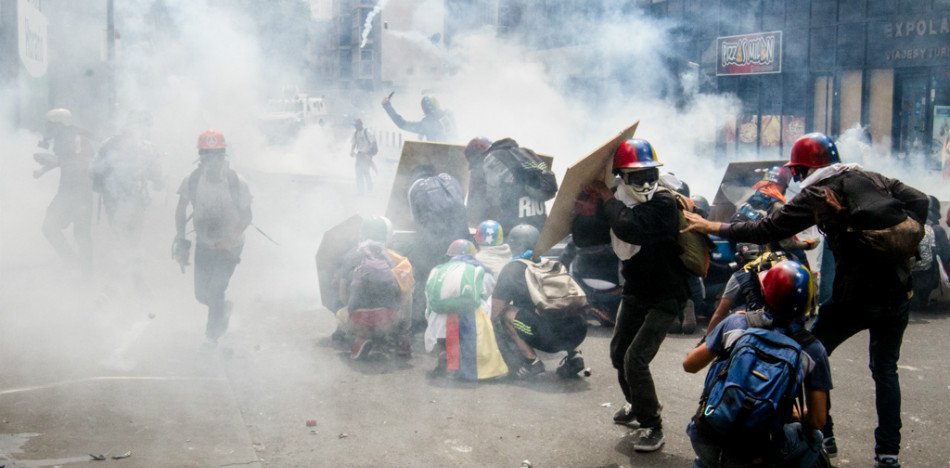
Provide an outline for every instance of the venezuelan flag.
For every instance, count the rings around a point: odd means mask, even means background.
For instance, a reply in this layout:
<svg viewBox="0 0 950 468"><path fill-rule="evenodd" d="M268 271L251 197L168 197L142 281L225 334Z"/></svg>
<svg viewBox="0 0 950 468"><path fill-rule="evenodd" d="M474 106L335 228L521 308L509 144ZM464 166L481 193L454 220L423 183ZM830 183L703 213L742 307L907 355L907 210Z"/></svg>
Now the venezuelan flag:
<svg viewBox="0 0 950 468"><path fill-rule="evenodd" d="M498 348L492 324L490 320L481 307L471 313L459 314L446 314L446 328L445 341L447 360L447 370L456 372L459 378L470 380L486 379L508 374L508 369Z"/></svg>

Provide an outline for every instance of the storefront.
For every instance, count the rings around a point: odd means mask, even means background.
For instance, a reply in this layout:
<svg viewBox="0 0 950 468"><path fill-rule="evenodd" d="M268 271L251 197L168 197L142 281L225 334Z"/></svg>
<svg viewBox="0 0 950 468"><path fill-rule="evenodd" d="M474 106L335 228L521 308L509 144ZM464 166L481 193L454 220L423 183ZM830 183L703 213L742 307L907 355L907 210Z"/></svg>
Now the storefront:
<svg viewBox="0 0 950 468"><path fill-rule="evenodd" d="M877 155L897 158L919 168L936 171L947 168L950 131L950 0L652 0L647 7L654 15L682 20L691 42L691 60L697 62L710 92L730 92L738 95L743 107L724 128L719 144L720 153L728 159L766 159L787 157L789 147L802 132L819 131L838 137L851 128L872 141Z"/></svg>

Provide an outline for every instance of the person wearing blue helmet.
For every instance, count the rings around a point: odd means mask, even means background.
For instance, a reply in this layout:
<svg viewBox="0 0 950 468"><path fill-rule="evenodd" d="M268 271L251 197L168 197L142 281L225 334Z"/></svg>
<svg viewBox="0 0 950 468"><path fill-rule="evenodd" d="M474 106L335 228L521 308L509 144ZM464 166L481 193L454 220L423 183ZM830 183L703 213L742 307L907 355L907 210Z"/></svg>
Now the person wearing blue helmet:
<svg viewBox="0 0 950 468"><path fill-rule="evenodd" d="M475 256L486 268L489 272L497 277L501 270L512 259L512 252L510 246L504 242L505 236L504 230L500 223L494 220L484 220L478 225L475 235L475 240L479 249Z"/></svg>
<svg viewBox="0 0 950 468"><path fill-rule="evenodd" d="M435 97L427 95L421 99L421 105L424 115L420 121L408 121L399 114L393 107L390 101L390 97L386 97L382 101L383 108L395 124L401 129L418 134L421 139L432 142L443 142L454 143L456 139L455 121L452 113L442 108Z"/></svg>
<svg viewBox="0 0 950 468"><path fill-rule="evenodd" d="M792 146L788 167L793 177L801 183L801 192L780 209L760 219L736 223L711 222L689 213L685 214L691 225L686 229L715 234L726 239L763 244L784 239L815 225L823 232L836 261L831 300L822 304L812 331L830 353L846 340L861 331L868 330L870 335L869 358L872 377L875 383L878 426L875 430L875 466L888 467L900 466L898 459L901 443L901 397L897 368L904 331L908 323L909 300L912 295L910 260L922 236L929 203L925 194L897 180L862 169L858 164L843 164L833 140L823 133L810 133L799 138ZM825 448L832 457L838 452L830 414L822 431L825 437Z"/></svg>
<svg viewBox="0 0 950 468"><path fill-rule="evenodd" d="M594 181L585 191L596 194L607 222L602 229L608 229L613 249L621 261L624 281L621 304L610 345L610 356L627 404L613 415L616 424L640 424L632 446L637 451L650 452L660 449L664 443L660 403L649 367L665 337L670 326L687 303L688 291L687 280L689 273L680 259L682 249L678 243L679 203L671 191L659 187L659 162L653 147L647 140L631 139L621 144L614 154L613 171L621 180L614 192L602 181Z"/></svg>

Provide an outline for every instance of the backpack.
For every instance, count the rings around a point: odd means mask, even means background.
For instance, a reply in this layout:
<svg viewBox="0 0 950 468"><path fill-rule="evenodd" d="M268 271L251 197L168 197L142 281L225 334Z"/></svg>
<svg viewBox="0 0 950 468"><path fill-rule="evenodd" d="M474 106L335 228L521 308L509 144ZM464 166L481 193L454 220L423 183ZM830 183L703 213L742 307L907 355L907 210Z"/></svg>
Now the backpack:
<svg viewBox="0 0 950 468"><path fill-rule="evenodd" d="M432 312L440 314L472 312L480 306L484 296L483 282L485 270L481 267L463 261L450 261L433 268L426 283L425 292L428 303L428 307Z"/></svg>
<svg viewBox="0 0 950 468"><path fill-rule="evenodd" d="M707 274L711 256L710 252L715 246L709 236L695 231L682 232L689 224L684 215L684 211L695 213L695 205L690 198L677 192L671 191L662 186L657 189L667 191L675 197L679 208L677 212L678 220L678 230L677 241L682 251L679 258L690 274L704 278Z"/></svg>
<svg viewBox="0 0 950 468"><path fill-rule="evenodd" d="M925 228L903 210L904 204L890 193L880 180L860 170L850 170L842 174L835 189L825 185L824 190L826 202L833 211L838 213L848 225L848 229L858 233L858 241L892 261L902 263L917 255L919 245L925 234Z"/></svg>
<svg viewBox="0 0 950 468"><path fill-rule="evenodd" d="M526 195L543 202L551 199L556 195L558 187L555 174L548 168L546 163L532 150L518 146L512 138L506 138L496 142L487 150L483 165L489 196L493 195L497 197L503 187L513 184L523 185Z"/></svg>
<svg viewBox="0 0 950 468"><path fill-rule="evenodd" d="M435 176L422 178L413 183L408 192L411 215L419 226L427 225L442 224L448 219L454 219L461 212L464 219L464 196L459 182L449 174L441 173Z"/></svg>
<svg viewBox="0 0 950 468"><path fill-rule="evenodd" d="M936 247L936 239L935 232L930 224L923 227L925 231L924 236L918 246L917 256L919 259L913 266L912 271L927 271L933 266L934 258L934 250Z"/></svg>
<svg viewBox="0 0 950 468"><path fill-rule="evenodd" d="M377 141L374 134L370 133L368 129L364 128L363 130L365 138L371 143L370 148L368 151L368 156L375 156L378 152L378 146Z"/></svg>
<svg viewBox="0 0 950 468"><path fill-rule="evenodd" d="M351 312L358 309L386 307L396 309L398 306L402 290L399 280L393 270L397 265L383 244L376 242L365 242L359 248L361 259L353 272L350 287L348 308Z"/></svg>
<svg viewBox="0 0 950 468"><path fill-rule="evenodd" d="M542 258L537 262L521 259L516 260L526 265L525 277L530 297L535 306L538 313L543 316L569 316L583 312L588 304L586 295L561 262L555 260Z"/></svg>
<svg viewBox="0 0 950 468"><path fill-rule="evenodd" d="M802 347L816 340L809 332L802 330L789 337L780 331L761 328L748 328L734 344L727 358L716 361L708 372L698 410L693 418L699 430L723 447L725 451L738 454L751 459L776 454L784 439L784 424L791 419L792 411L799 393L802 368Z"/></svg>
<svg viewBox="0 0 950 468"><path fill-rule="evenodd" d="M236 209L240 212L242 208L239 206L240 196L240 184L237 173L232 169L228 168L225 175L228 181L228 185L232 201ZM197 189L201 174L201 168L197 168L189 175L188 182L189 192L193 206L196 202L197 198Z"/></svg>

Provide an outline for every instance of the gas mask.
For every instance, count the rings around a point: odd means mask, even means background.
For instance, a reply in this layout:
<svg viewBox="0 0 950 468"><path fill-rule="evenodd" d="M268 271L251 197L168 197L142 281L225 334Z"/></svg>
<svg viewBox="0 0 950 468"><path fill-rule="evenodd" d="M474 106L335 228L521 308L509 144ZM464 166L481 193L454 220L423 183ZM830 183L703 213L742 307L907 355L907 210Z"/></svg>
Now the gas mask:
<svg viewBox="0 0 950 468"><path fill-rule="evenodd" d="M219 180L222 176L225 169L228 165L225 154L223 153L201 155L199 164L205 176L212 180Z"/></svg>
<svg viewBox="0 0 950 468"><path fill-rule="evenodd" d="M621 181L620 189L624 190L628 196L638 203L644 203L650 200L655 193L658 187L659 173L656 168L649 168L645 169L635 170L620 173Z"/></svg>

